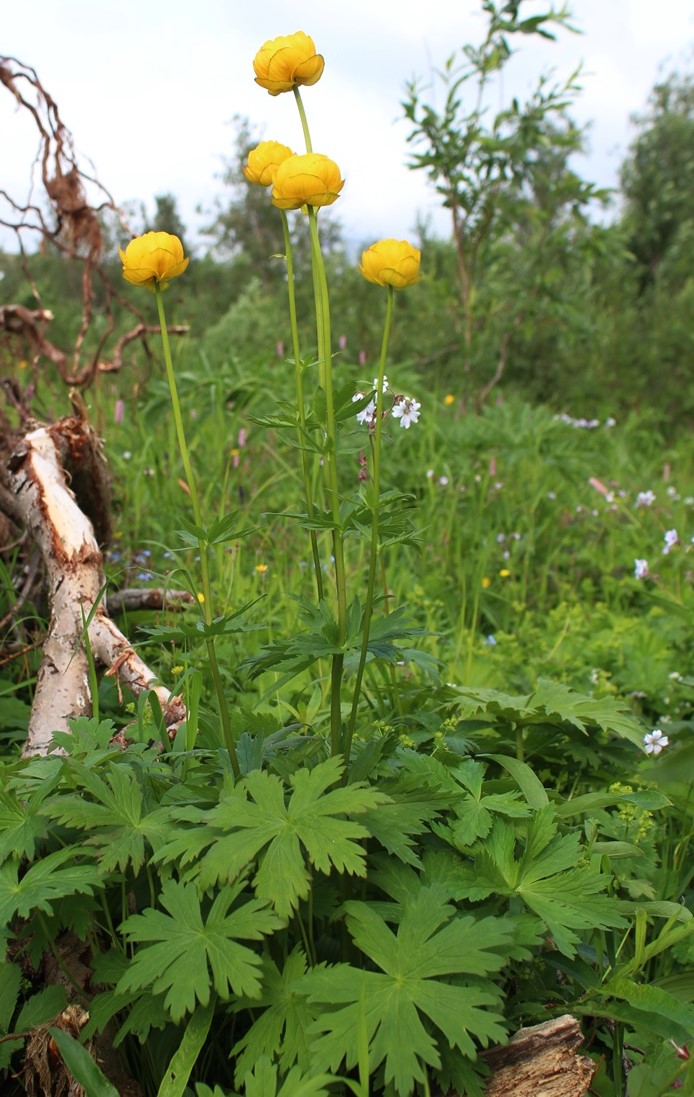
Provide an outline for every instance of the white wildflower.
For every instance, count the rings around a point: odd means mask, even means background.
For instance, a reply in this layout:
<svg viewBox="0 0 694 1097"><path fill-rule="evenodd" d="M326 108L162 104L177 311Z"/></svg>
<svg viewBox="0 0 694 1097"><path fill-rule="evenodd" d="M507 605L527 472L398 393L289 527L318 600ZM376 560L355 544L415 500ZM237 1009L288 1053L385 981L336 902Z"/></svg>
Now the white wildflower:
<svg viewBox="0 0 694 1097"><path fill-rule="evenodd" d="M637 559L634 560L634 575L635 579L639 580L647 578L650 575L648 562L644 559Z"/></svg>
<svg viewBox="0 0 694 1097"><path fill-rule="evenodd" d="M397 398L392 410L393 417L400 420L401 426L405 429L418 422L420 413L421 403L410 397L402 396Z"/></svg>
<svg viewBox="0 0 694 1097"><path fill-rule="evenodd" d="M657 728L652 731L644 735L644 748L646 753L657 756L663 749L669 745L669 738L663 734L661 729Z"/></svg>

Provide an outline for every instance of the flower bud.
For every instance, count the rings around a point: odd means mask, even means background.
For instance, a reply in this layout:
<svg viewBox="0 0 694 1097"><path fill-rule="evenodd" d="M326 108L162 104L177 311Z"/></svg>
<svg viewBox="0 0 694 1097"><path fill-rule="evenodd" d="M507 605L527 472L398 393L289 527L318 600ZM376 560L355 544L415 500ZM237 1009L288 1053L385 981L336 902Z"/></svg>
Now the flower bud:
<svg viewBox="0 0 694 1097"><path fill-rule="evenodd" d="M177 236L164 232L156 232L150 231L130 241L125 250L119 249L119 253L123 266L123 277L133 285L141 285L151 290L157 286L162 289L167 288L169 281L183 273L189 264L189 258L184 257L182 243Z"/></svg>
<svg viewBox="0 0 694 1097"><path fill-rule="evenodd" d="M316 207L331 205L337 198L344 184L337 164L324 155L314 153L290 156L279 165L273 181L272 203L280 209L298 209L305 205Z"/></svg>
<svg viewBox="0 0 694 1097"><path fill-rule="evenodd" d="M280 143L273 141L263 141L254 149L249 152L247 164L243 169L246 179L251 183L267 187L274 181L274 177L280 164L286 159L294 154L290 148Z"/></svg>
<svg viewBox="0 0 694 1097"><path fill-rule="evenodd" d="M421 252L408 242L391 239L384 239L374 244L363 252L360 270L365 279L375 284L383 286L391 286L398 289L411 285L418 281L421 256Z"/></svg>
<svg viewBox="0 0 694 1097"><path fill-rule="evenodd" d="M272 95L276 95L289 91L300 85L313 85L320 79L324 68L324 58L317 54L313 40L301 30L291 35L278 37L268 41L260 48L253 62L255 81Z"/></svg>

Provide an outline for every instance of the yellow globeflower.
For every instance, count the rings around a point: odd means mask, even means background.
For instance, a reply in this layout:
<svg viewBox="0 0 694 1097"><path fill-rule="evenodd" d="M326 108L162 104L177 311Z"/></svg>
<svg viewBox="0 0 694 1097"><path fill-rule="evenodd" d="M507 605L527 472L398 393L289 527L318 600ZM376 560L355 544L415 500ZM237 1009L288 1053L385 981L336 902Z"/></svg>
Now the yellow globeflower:
<svg viewBox="0 0 694 1097"><path fill-rule="evenodd" d="M184 256L182 243L177 236L164 232L155 232L151 231L130 241L125 250L119 249L119 253L123 266L123 277L133 285L140 285L152 290L157 286L162 289L166 288L171 280L184 272L189 263L189 258Z"/></svg>
<svg viewBox="0 0 694 1097"><path fill-rule="evenodd" d="M399 289L414 284L419 278L421 252L407 241L384 239L374 244L363 252L360 271L367 280L380 286L391 286Z"/></svg>
<svg viewBox="0 0 694 1097"><path fill-rule="evenodd" d="M318 207L330 205L337 199L344 183L340 176L340 171L336 163L324 155L313 153L301 155L293 155L282 161L277 170L273 182L272 203L280 209L298 209L305 205Z"/></svg>
<svg viewBox="0 0 694 1097"><path fill-rule="evenodd" d="M251 183L267 187L274 181L274 177L280 164L290 156L294 155L293 151L287 146L275 141L264 141L248 153L248 161L243 170L246 179Z"/></svg>
<svg viewBox="0 0 694 1097"><path fill-rule="evenodd" d="M256 82L274 96L291 90L300 85L313 85L320 79L324 68L324 58L317 54L312 38L300 30L292 35L278 37L268 41L260 48L253 62Z"/></svg>

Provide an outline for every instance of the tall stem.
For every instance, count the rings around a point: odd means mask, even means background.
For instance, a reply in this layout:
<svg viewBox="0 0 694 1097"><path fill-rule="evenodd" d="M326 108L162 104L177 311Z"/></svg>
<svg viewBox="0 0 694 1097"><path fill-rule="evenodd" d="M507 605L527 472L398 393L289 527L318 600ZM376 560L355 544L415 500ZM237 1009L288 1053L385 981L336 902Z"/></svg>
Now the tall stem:
<svg viewBox="0 0 694 1097"><path fill-rule="evenodd" d="M307 119L302 99L300 93L299 87L295 85L293 89L295 99L299 113L306 147L306 152L310 153L313 151Z"/></svg>
<svg viewBox="0 0 694 1097"><path fill-rule="evenodd" d="M368 650L370 627L373 614L373 605L379 549L379 517L381 446L383 411L383 387L394 304L394 289L390 284L387 288L387 303L378 373L376 395L376 417L372 451L372 470L370 491L371 527L370 549L366 601L364 613L362 641L352 703L344 749L345 764L348 764L356 720L359 699Z"/></svg>
<svg viewBox="0 0 694 1097"><path fill-rule="evenodd" d="M197 483L191 461L186 439L169 342L162 291L156 284L155 291L167 377L178 443L193 509L195 525L202 528L202 511ZM218 700L220 718L233 772L238 777L240 772L234 736L231 725L213 637L205 637L210 668ZM208 542L199 536L198 540L200 559L202 594L203 598L201 607L204 621L208 627L213 621L211 589L207 551Z"/></svg>
<svg viewBox="0 0 694 1097"><path fill-rule="evenodd" d="M293 256L287 216L285 210L280 210L284 236L291 334L295 369L295 379L297 399L298 430L304 488L308 516L311 520L314 515L314 507L309 456L306 447L307 435L303 385L303 373L298 332L294 279ZM323 597L323 584L320 557L316 529L310 529L310 537L316 584L317 596L320 601Z"/></svg>
<svg viewBox="0 0 694 1097"><path fill-rule="evenodd" d="M337 605L338 642L341 646L345 639L347 614L343 532L341 527L340 500L336 454L337 438L333 389L331 331L328 287L321 249L315 208L309 207L308 211L314 284L319 362L319 382L325 394L324 478L326 499L333 522L333 548ZM331 748L333 756L340 753L341 725L341 688L344 656L342 652L332 656L331 691Z"/></svg>

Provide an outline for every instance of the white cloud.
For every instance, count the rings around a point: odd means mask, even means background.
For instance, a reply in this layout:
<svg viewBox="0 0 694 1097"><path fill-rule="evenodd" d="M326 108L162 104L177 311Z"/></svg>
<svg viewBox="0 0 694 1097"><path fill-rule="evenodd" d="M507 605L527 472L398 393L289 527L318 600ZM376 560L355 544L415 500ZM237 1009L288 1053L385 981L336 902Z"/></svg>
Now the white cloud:
<svg viewBox="0 0 694 1097"><path fill-rule="evenodd" d="M325 77L304 95L316 147L338 161L348 185L335 211L351 237L409 234L419 213L434 210L437 230L447 232L448 219L422 174L407 171L406 127L400 106L406 81L416 75L425 78L465 41L478 41L486 26L478 0L354 0L348 5L326 5L323 0L304 0L300 13L284 0L268 0L256 5L224 0L119 0L62 0L36 0L31 4L6 5L3 15L3 49L33 67L58 105L80 151L92 159L99 178L119 202L140 198L152 208L154 194L171 191L179 196L184 221L194 222L196 204L211 206L223 155L231 153L234 131L228 122L235 113L246 115L262 134L300 147L301 136L292 96L271 97L253 83L251 62L256 49L269 37L304 28L327 58ZM574 0L575 22L586 31L581 37L561 32L556 44L523 40L497 96L526 95L540 73L554 67L561 77L585 60L584 92L574 111L580 121L594 120L584 174L604 185L615 182L619 161L630 141L629 115L643 107L663 57L681 58L686 38L694 33L694 17L689 0L660 0L656 12L647 0ZM6 91L0 87L0 128L5 153L0 168L0 188L23 195L37 142L27 118L22 118ZM529 12L546 9L545 0L525 0Z"/></svg>

